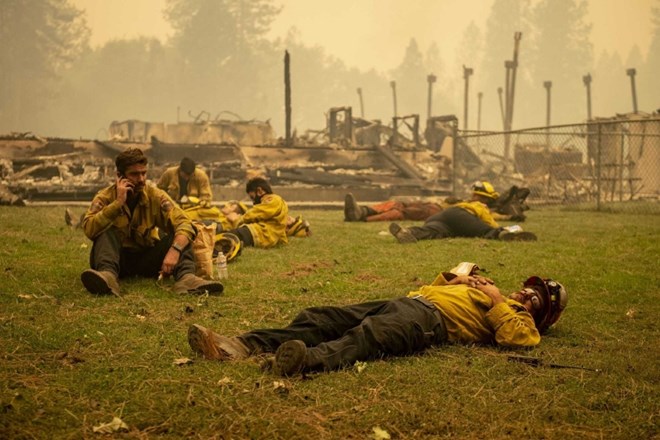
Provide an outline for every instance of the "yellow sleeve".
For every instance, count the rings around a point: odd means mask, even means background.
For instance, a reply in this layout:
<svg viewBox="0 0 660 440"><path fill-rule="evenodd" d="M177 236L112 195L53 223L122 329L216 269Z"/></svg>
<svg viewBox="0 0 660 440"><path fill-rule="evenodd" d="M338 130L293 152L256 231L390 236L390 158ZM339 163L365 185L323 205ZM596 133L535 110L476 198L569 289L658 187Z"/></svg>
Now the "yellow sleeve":
<svg viewBox="0 0 660 440"><path fill-rule="evenodd" d="M211 188L210 181L206 173L200 170L199 181L199 198L204 202L206 202L202 205L209 206L212 200L212 192Z"/></svg>
<svg viewBox="0 0 660 440"><path fill-rule="evenodd" d="M160 195L160 209L166 217L168 222L170 223L174 232L174 236L179 235L184 235L188 238L190 242L194 241L197 232L193 225L192 221L188 215L171 199L167 193L163 192Z"/></svg>
<svg viewBox="0 0 660 440"><path fill-rule="evenodd" d="M113 198L109 197L109 192L116 192L114 184L113 186L97 193L85 214L82 221L82 227L85 234L92 241L112 225L116 218L120 216L122 209L118 202Z"/></svg>
<svg viewBox="0 0 660 440"><path fill-rule="evenodd" d="M494 228L498 228L499 226L497 222L494 219L488 207L480 203L475 206L475 212L480 219L489 225Z"/></svg>
<svg viewBox="0 0 660 440"><path fill-rule="evenodd" d="M285 205L280 197L271 197L270 194L263 197L261 203L255 205L251 208L241 217L241 221L238 223L245 223L245 224L261 222L280 216Z"/></svg>
<svg viewBox="0 0 660 440"><path fill-rule="evenodd" d="M161 176L158 181L156 186L160 189L165 190L163 191L168 191L169 184L170 180L170 173L168 168Z"/></svg>
<svg viewBox="0 0 660 440"><path fill-rule="evenodd" d="M494 305L486 314L486 321L491 325L495 332L495 339L497 344L508 347L533 347L540 343L540 334L536 328L532 315L525 311L518 311L511 305L505 302Z"/></svg>

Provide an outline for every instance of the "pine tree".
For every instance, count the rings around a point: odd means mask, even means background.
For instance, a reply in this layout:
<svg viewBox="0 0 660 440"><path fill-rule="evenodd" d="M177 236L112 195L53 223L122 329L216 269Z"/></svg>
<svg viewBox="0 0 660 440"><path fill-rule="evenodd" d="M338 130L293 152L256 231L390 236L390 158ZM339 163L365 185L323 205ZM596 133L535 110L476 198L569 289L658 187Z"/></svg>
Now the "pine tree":
<svg viewBox="0 0 660 440"><path fill-rule="evenodd" d="M229 108L218 109L218 103L229 103L235 112L247 111L250 103L255 99L255 87L258 81L261 65L259 59L266 44L264 38L279 11L273 4L273 0L168 0L165 14L174 29L173 41L179 52L182 59L180 76L184 82L181 86L180 100L191 106L195 105L209 111L229 110Z"/></svg>
<svg viewBox="0 0 660 440"><path fill-rule="evenodd" d="M528 57L529 53L530 23L530 0L494 0L490 14L487 20L484 38L484 55L481 64L475 71L479 72L479 89L484 92L483 113L482 118L489 123L484 128L493 129L502 129L502 118L497 90L499 88L505 89L505 80L506 74L505 61L512 60L514 43L514 35L517 31L522 33L514 105L519 108L525 102L528 88L526 80L529 76L530 62ZM517 110L514 113L514 128L527 125L526 111L522 112Z"/></svg>
<svg viewBox="0 0 660 440"><path fill-rule="evenodd" d="M0 131L14 130L37 131L53 128L39 123L38 115L43 113L49 105L52 98L58 94L59 79L63 70L75 60L88 45L89 32L81 12L70 5L67 0L33 0L28 2L21 0L3 0L0 10L0 87Z"/></svg>
<svg viewBox="0 0 660 440"><path fill-rule="evenodd" d="M412 38L407 47L402 61L400 65L392 71L392 77L396 82L398 114L400 116L412 114L419 114L425 107L425 102L426 78L427 74L424 63L423 56L420 50L416 39Z"/></svg>
<svg viewBox="0 0 660 440"><path fill-rule="evenodd" d="M647 109L648 112L656 112L660 113L660 87L658 87L658 79L660 76L660 0L656 0L651 10L651 19L653 26L653 34L644 70L644 74L640 77L639 91L638 96L642 94L642 100L640 100L641 109Z"/></svg>
<svg viewBox="0 0 660 440"><path fill-rule="evenodd" d="M531 77L535 92L532 98L537 104L537 108L543 108L545 91L543 81L552 80L552 123L557 124L578 122L584 119L584 100L576 100L576 96L583 96L584 92L581 78L592 67L593 49L590 40L591 25L586 23L588 8L587 2L582 0L542 0L536 5L533 16L535 33L529 57L532 66ZM537 114L538 122L545 121L545 116Z"/></svg>

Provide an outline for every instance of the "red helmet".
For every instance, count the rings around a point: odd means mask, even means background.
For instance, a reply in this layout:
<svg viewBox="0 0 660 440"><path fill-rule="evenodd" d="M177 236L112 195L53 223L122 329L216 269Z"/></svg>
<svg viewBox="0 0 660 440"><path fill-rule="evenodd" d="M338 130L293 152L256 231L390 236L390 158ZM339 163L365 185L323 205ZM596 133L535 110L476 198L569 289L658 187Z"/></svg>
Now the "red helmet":
<svg viewBox="0 0 660 440"><path fill-rule="evenodd" d="M535 314L535 323L539 332L542 333L559 320L561 314L566 307L568 300L567 293L563 285L551 279L543 279L537 276L532 276L524 282L523 286L532 288L540 294L543 302L541 311Z"/></svg>

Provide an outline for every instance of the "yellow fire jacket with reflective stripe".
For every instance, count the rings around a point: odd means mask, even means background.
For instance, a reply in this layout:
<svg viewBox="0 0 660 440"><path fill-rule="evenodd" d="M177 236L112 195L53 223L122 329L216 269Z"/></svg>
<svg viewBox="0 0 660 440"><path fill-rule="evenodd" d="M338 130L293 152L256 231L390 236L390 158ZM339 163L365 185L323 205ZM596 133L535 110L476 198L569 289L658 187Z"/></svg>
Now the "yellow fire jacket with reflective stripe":
<svg viewBox="0 0 660 440"><path fill-rule="evenodd" d="M489 225L494 228L498 228L499 226L494 219L487 205L483 203L476 201L470 201L468 202L460 202L453 205L462 209L474 215Z"/></svg>
<svg viewBox="0 0 660 440"><path fill-rule="evenodd" d="M187 184L187 195L190 197L196 197L200 199L200 205L209 207L212 200L212 192L209 179L205 172L199 168L195 168L194 172L190 177ZM179 170L179 166L175 166L167 169L160 178L157 184L157 187L167 192L172 199L178 202L180 199Z"/></svg>
<svg viewBox="0 0 660 440"><path fill-rule="evenodd" d="M541 339L531 314L518 302L508 299L504 302L493 306L491 298L479 290L463 284L449 286L443 274L439 274L432 284L428 286L423 286L420 290L409 293L409 297L421 295L436 306L442 315L448 334L448 342L468 344L474 343L487 344L496 343L503 346L512 347L529 347L538 345Z"/></svg>
<svg viewBox="0 0 660 440"><path fill-rule="evenodd" d="M288 213L288 207L286 203L279 195L273 194L268 194L263 196L260 203L255 205L239 218L239 225L246 225L249 229L254 241L255 247L266 248L271 247L281 243L288 243L286 232L286 228Z"/></svg>
<svg viewBox="0 0 660 440"><path fill-rule="evenodd" d="M196 236L196 232L190 219L172 200L166 193L151 184L147 184L143 191L139 193L139 200L132 214L126 205L121 206L116 200L116 183L97 192L82 221L83 230L89 239L93 240L112 226L118 228L123 247L137 249L152 247L159 239L159 230L174 236L183 234L192 242Z"/></svg>

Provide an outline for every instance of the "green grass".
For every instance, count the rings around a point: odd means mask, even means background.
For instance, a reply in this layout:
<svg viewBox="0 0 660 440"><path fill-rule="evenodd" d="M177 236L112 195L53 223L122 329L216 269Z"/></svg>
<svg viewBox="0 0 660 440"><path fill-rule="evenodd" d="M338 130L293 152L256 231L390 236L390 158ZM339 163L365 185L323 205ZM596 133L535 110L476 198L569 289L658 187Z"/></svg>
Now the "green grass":
<svg viewBox="0 0 660 440"><path fill-rule="evenodd" d="M229 265L230 278L222 298L179 296L147 279L122 281L123 298L92 296L85 291L78 278L87 265L90 244L80 231L66 228L61 207L0 208L0 401L0 438L97 438L92 429L119 416L130 428L115 438L371 439L377 426L396 438L485 438L602 439L658 438L660 333L656 318L660 315L659 230L657 216L532 209L524 226L541 237L534 243L507 243L477 239L452 239L399 246L387 232L387 224L344 223L340 211L298 211L311 221L314 235L308 239L292 239L289 245L270 250L245 249L237 261ZM575 369L553 369L508 362L506 350L490 347L445 346L417 356L368 362L364 370L351 369L287 380L261 372L255 360L223 364L195 358L186 341L187 326L197 322L230 336L257 327L283 326L304 306L350 303L404 295L462 260L478 262L504 291L514 291L529 274L553 277L565 284L571 298L564 316L537 348L517 354L542 357L545 361L601 369L600 373ZM193 363L176 367L174 359L192 357Z"/></svg>

